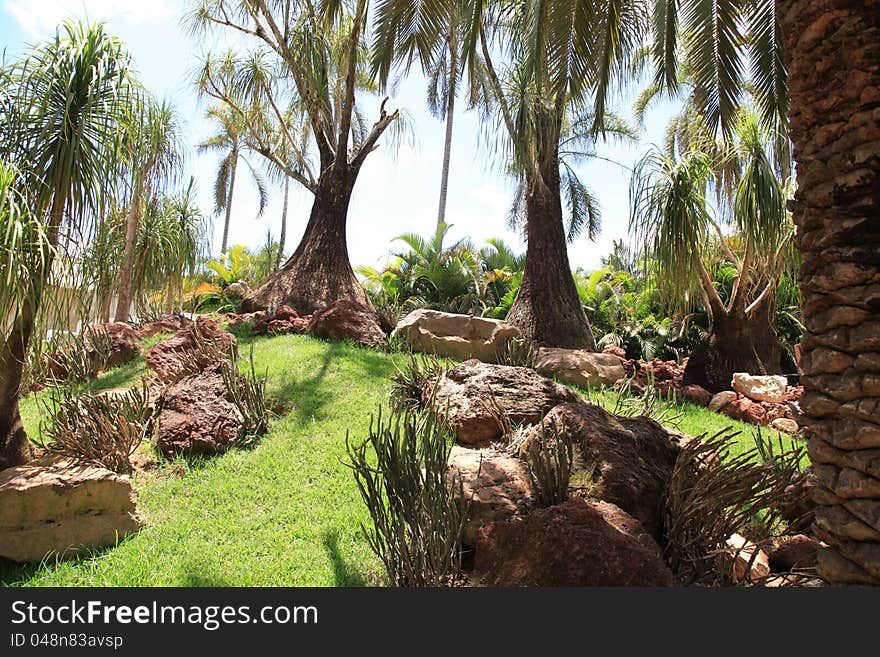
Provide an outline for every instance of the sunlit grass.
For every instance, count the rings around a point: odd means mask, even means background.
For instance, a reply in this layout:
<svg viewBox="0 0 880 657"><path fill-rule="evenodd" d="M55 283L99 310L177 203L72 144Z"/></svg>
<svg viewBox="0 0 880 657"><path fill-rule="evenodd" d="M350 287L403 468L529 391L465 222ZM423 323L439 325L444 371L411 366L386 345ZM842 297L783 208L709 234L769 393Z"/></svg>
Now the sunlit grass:
<svg viewBox="0 0 880 657"><path fill-rule="evenodd" d="M346 430L356 439L366 438L372 413L387 401L396 361L404 358L340 343L329 343L303 336L283 336L252 339L239 334L241 365L246 366L252 344L256 372L268 374L268 397L277 414L268 433L255 448L196 462L181 459L135 475L140 510L147 524L144 530L114 548L102 550L78 560L32 566L0 565L0 583L37 586L322 586L374 584L380 580L381 567L361 535L360 525L369 521L350 470L344 464ZM679 428L689 434L713 433L729 425L741 431L743 449L752 448L751 427L685 403ZM141 358L108 374L92 385L97 388L133 386L146 371ZM37 401L30 397L21 404L27 430L35 434L40 419ZM612 393L599 393L599 401L612 402Z"/></svg>

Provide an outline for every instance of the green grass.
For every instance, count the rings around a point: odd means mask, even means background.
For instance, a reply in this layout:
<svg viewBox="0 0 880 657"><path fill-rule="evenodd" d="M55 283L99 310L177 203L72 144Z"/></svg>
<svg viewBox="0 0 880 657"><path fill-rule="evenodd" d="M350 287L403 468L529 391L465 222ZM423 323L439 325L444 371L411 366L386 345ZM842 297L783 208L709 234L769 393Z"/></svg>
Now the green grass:
<svg viewBox="0 0 880 657"><path fill-rule="evenodd" d="M197 462L181 460L163 464L155 471L135 473L135 482L146 527L114 548L98 551L80 559L32 566L0 565L0 582L4 585L55 586L345 586L374 584L380 580L381 568L360 533L360 525L369 521L350 470L343 463L346 431L350 430L353 439L366 439L371 413L387 401L396 358L401 363L404 357L366 350L346 343L329 343L302 336L249 338L239 334L243 368L252 343L256 371L268 373L268 396L278 415L257 447ZM743 430L743 447L751 447L751 427L686 404L680 428L688 434L712 433L730 424ZM97 389L134 385L145 371L141 358L91 384ZM23 419L32 436L40 423L39 406L32 397L22 403Z"/></svg>

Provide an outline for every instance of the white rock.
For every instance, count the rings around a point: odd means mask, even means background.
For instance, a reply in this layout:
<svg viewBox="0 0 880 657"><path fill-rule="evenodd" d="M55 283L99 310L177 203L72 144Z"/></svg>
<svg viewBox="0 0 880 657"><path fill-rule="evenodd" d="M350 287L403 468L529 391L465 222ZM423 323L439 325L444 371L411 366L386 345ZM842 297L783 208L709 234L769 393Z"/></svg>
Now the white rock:
<svg viewBox="0 0 880 657"><path fill-rule="evenodd" d="M780 403L784 401L787 384L787 379L783 376L774 375L770 376L754 376L747 373L735 373L732 382L733 390L755 401L761 401L773 403Z"/></svg>

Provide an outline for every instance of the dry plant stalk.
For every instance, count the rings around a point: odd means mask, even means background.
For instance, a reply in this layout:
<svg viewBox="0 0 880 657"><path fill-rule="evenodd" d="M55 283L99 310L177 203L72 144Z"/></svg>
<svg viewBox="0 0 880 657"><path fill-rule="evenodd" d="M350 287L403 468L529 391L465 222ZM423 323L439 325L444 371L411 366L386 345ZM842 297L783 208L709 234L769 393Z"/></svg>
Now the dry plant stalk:
<svg viewBox="0 0 880 657"><path fill-rule="evenodd" d="M738 432L726 429L708 438L704 436L691 440L681 449L669 483L664 510L664 556L683 585L732 583L718 562L727 556L726 539L749 525L761 524L768 536L783 525L780 512L785 501L785 490L798 468L802 454L797 450L776 455L769 461L762 460L756 448L732 457L731 452Z"/></svg>
<svg viewBox="0 0 880 657"><path fill-rule="evenodd" d="M132 389L116 395L90 394L75 395L69 387L55 388L45 404L52 421L40 428L44 446L52 453L84 463L100 465L120 474L132 473L131 457L143 441L151 436L157 424L158 408L151 404L146 387Z"/></svg>

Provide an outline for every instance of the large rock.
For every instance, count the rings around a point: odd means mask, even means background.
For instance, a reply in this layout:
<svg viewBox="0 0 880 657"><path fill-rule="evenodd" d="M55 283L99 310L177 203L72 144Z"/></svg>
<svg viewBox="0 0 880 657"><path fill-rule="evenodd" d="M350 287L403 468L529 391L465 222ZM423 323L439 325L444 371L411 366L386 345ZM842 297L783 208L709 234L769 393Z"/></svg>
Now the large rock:
<svg viewBox="0 0 880 657"><path fill-rule="evenodd" d="M626 372L621 358L611 353L597 353L584 350L549 348L543 348L539 349L535 369L542 375L559 380L563 383L577 386L584 389L614 385L626 377Z"/></svg>
<svg viewBox="0 0 880 657"><path fill-rule="evenodd" d="M469 449L454 445L449 458L449 477L452 482L456 474L460 477L461 487L456 486L453 491L456 496L463 494L464 500L469 506L469 519L464 532L464 544L474 546L482 528L494 521L502 521L526 513L536 500L528 466L523 460L491 449Z"/></svg>
<svg viewBox="0 0 880 657"><path fill-rule="evenodd" d="M96 346L100 343L109 350L107 354L101 354L104 358L100 365L101 369L109 369L117 367L134 359L140 354L140 345L138 333L128 324L123 322L111 322L113 323L95 324L86 331L85 336L95 347L95 351L102 351Z"/></svg>
<svg viewBox="0 0 880 657"><path fill-rule="evenodd" d="M731 384L733 390L754 401L776 403L785 401L787 389L787 379L783 376L776 375L766 376L754 376L747 373L735 373Z"/></svg>
<svg viewBox="0 0 880 657"><path fill-rule="evenodd" d="M228 360L229 349L237 349L237 340L231 333L221 330L215 321L200 317L196 322L187 326L168 339L154 345L145 355L146 364L162 383L172 383L183 377L197 372L216 363Z"/></svg>
<svg viewBox="0 0 880 657"><path fill-rule="evenodd" d="M129 478L98 466L78 465L62 460L42 459L22 466L6 469L0 473L0 557L21 562L38 562L47 557L69 558L86 549L112 546L126 536L139 530L143 524L136 511L136 496Z"/></svg>
<svg viewBox="0 0 880 657"><path fill-rule="evenodd" d="M689 385L681 388L679 395L682 400L703 407L708 407L713 397L712 393L697 385Z"/></svg>
<svg viewBox="0 0 880 657"><path fill-rule="evenodd" d="M716 412L721 412L724 407L737 399L737 393L733 391L722 391L713 395L708 405L709 410Z"/></svg>
<svg viewBox="0 0 880 657"><path fill-rule="evenodd" d="M386 337L379 324L378 316L373 309L355 302L341 299L334 302L325 308L315 312L308 326L308 332L320 338L339 341L344 340L352 340L366 347L378 347L385 343Z"/></svg>
<svg viewBox="0 0 880 657"><path fill-rule="evenodd" d="M579 498L572 498L560 505L534 511L523 520L491 523L481 534L475 555L475 572L482 585L499 587L536 586L673 586L673 574L663 560L660 547L636 520L614 505L606 502L591 503Z"/></svg>
<svg viewBox="0 0 880 657"><path fill-rule="evenodd" d="M723 407L721 413L733 419L738 420L755 425L764 426L768 424L767 413L766 409L760 404L746 397L739 397Z"/></svg>
<svg viewBox="0 0 880 657"><path fill-rule="evenodd" d="M520 331L505 321L468 315L447 313L428 309L418 309L409 314L398 323L391 337L405 335L414 351L434 354L462 361L473 358L484 362L495 363L503 355L508 339L519 337Z"/></svg>
<svg viewBox="0 0 880 657"><path fill-rule="evenodd" d="M153 337L157 335L168 334L173 334L193 324L193 321L185 315L178 313L161 316L158 320L143 325L137 330L138 338L143 339Z"/></svg>
<svg viewBox="0 0 880 657"><path fill-rule="evenodd" d="M244 419L236 406L231 402L226 384L222 374L223 365L218 363L201 372L187 376L168 386L162 391L159 402L161 409L158 422L159 426L156 444L163 455L170 458L180 454L193 455L212 455L222 453L234 446L244 437Z"/></svg>
<svg viewBox="0 0 880 657"><path fill-rule="evenodd" d="M469 446L502 438L504 425L535 424L554 407L562 403L579 401L580 397L571 390L538 374L533 369L487 364L472 358L449 371L427 387L425 395L430 406L437 414L446 417L456 434L459 443Z"/></svg>
<svg viewBox="0 0 880 657"><path fill-rule="evenodd" d="M524 455L528 452L531 441L540 439L542 430L547 441L554 441L564 436L575 446L571 486L596 499L613 503L640 521L646 531L659 540L662 535L662 518L664 494L680 450L679 439L670 435L661 425L646 417L629 418L616 416L596 405L581 402L556 406L546 417L542 427L535 427L527 432L520 451Z"/></svg>

